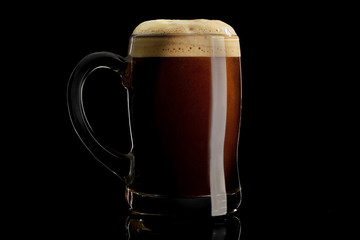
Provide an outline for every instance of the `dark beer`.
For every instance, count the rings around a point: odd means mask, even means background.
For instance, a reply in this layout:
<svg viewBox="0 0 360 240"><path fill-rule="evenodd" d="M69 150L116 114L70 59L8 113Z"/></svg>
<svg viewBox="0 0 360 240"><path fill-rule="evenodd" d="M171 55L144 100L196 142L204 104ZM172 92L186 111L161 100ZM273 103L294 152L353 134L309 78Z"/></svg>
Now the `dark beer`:
<svg viewBox="0 0 360 240"><path fill-rule="evenodd" d="M133 184L129 187L134 191L140 193L148 193L165 196L183 197L210 196L210 150L212 98L212 68L227 67L217 71L226 72L227 94L226 98L227 102L225 129L225 138L219 140L223 141L224 150L223 155L226 191L229 194L239 191L239 183L236 162L236 158L241 106L240 57L156 57L138 58L131 59L132 77L130 92L131 123L134 145L133 151L136 159ZM215 64L222 61L226 64Z"/></svg>
<svg viewBox="0 0 360 240"><path fill-rule="evenodd" d="M237 164L237 151L239 135L241 110L241 72L240 61L241 57L239 39L232 27L222 21L201 19L189 20L169 20L162 19L143 22L136 27L131 36L127 58L108 52L101 52L90 54L82 59L74 70L69 80L67 96L70 117L77 133L85 145L100 162L120 177L126 184L126 200L132 213L179 216L222 216L237 211L241 201L241 192ZM131 149L127 154L120 153L100 144L86 118L83 103L83 87L86 80L93 71L100 68L111 69L120 75L127 92L130 129Z"/></svg>
<svg viewBox="0 0 360 240"><path fill-rule="evenodd" d="M129 106L133 145L131 152L135 158L126 195L129 206L135 212L183 215L192 214L219 216L236 210L242 199L237 167L237 152L241 107L241 77L239 40L234 30L228 25L220 21L198 20L155 20L142 23L136 27L130 40L128 66L129 76L124 83L129 93Z"/></svg>

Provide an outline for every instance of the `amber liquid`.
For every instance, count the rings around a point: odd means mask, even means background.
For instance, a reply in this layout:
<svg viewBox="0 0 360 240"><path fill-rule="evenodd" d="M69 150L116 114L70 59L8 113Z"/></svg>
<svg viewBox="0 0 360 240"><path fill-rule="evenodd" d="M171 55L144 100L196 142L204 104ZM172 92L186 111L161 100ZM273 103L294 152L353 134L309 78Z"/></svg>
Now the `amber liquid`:
<svg viewBox="0 0 360 240"><path fill-rule="evenodd" d="M149 58L134 58L130 61L132 72L132 79L129 87L130 105L130 118L133 138L135 162L133 180L129 187L134 192L174 197L193 197L210 195L210 176L209 172L210 164L209 156L212 102L212 69L217 67L226 68L219 70L227 72L221 81L226 81L227 86L226 101L227 107L223 158L226 192L230 194L240 190L237 166L237 153L239 129L241 110L241 78L240 57L151 57ZM227 63L221 65L215 64L218 60Z"/></svg>

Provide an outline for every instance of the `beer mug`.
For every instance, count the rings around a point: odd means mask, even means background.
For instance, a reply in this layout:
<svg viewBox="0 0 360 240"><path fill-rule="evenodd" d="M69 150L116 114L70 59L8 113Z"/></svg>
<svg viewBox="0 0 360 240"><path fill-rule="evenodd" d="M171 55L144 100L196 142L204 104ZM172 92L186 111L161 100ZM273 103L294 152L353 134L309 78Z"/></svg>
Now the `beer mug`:
<svg viewBox="0 0 360 240"><path fill-rule="evenodd" d="M128 56L124 57L108 52L93 53L83 58L74 69L68 82L67 97L70 118L76 132L84 144L94 157L123 180L126 185L126 201L132 213L174 216L194 215L199 216L222 216L237 211L241 201L241 190L237 166L241 108L241 72L239 39L232 27L219 20L155 20L143 22L135 28L129 42ZM117 73L127 91L128 111L129 121L131 148L130 153L119 153L102 144L87 120L83 104L83 87L88 77L96 70L104 68Z"/></svg>

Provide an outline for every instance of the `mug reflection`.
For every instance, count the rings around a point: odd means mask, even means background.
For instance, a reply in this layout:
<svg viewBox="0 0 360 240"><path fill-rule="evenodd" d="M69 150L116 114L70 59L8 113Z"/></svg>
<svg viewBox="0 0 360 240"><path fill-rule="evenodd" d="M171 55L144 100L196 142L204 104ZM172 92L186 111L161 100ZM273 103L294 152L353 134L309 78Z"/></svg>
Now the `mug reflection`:
<svg viewBox="0 0 360 240"><path fill-rule="evenodd" d="M151 216L129 215L126 221L125 226L127 233L128 240L148 240L177 239L218 240L240 240L241 226L239 217L236 215L207 219L209 218L176 218L160 216Z"/></svg>

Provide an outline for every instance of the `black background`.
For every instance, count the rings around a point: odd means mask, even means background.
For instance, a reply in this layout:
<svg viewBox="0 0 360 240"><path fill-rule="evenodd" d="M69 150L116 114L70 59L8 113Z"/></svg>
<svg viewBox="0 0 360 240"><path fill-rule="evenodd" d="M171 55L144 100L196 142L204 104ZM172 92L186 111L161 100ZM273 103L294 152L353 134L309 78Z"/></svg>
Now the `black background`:
<svg viewBox="0 0 360 240"><path fill-rule="evenodd" d="M192 2L168 3L164 6L147 2L143 3L112 4L102 3L79 6L56 4L36 6L22 6L29 11L18 12L11 18L12 26L7 28L9 38L5 38L4 50L10 50L9 67L12 85L9 89L11 106L6 117L10 124L3 125L8 135L11 162L10 167L3 170L6 176L10 212L8 222L17 226L14 234L22 233L48 237L57 236L100 236L104 239L110 239L110 235L117 239L122 239L125 218L127 214L124 197L124 185L119 179L95 160L82 144L73 130L67 113L66 96L66 85L71 72L81 58L90 53L98 51L110 51L126 57L129 37L133 29L142 21L161 18L180 19L204 18L221 20L233 26L240 38L243 74L243 106L241 132L239 148L239 168L241 184L243 188L243 201L239 211L242 228L241 239L280 238L291 238L301 236L308 238L335 236L341 234L338 215L345 211L339 200L349 195L343 188L343 183L351 181L352 177L344 175L345 167L336 164L336 160L348 158L343 149L346 144L334 140L344 136L341 130L334 128L335 123L341 123L342 130L348 127L341 121L348 109L340 108L342 102L334 96L344 90L334 82L339 76L327 53L333 43L322 41L331 35L329 29L336 21L329 22L324 6L243 3L231 4L220 3L203 5ZM122 96L117 92L124 91L118 79L113 74L98 71L87 84L89 92L85 97L91 123L98 133L108 139L107 143L124 152L129 149L128 132Z"/></svg>

